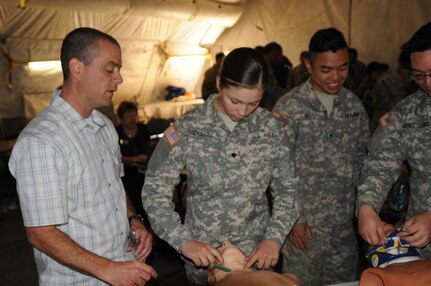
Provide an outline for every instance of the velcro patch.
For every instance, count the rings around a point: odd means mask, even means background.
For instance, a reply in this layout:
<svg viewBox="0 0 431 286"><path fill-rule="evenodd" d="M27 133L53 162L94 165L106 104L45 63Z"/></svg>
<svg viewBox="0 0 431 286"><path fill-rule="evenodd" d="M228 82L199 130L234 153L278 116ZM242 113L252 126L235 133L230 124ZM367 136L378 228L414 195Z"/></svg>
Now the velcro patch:
<svg viewBox="0 0 431 286"><path fill-rule="evenodd" d="M281 113L282 112L277 111L273 111L272 113L274 116L282 125L283 126L288 123L288 118Z"/></svg>
<svg viewBox="0 0 431 286"><path fill-rule="evenodd" d="M168 128L164 131L164 135L165 139L169 146L171 148L178 143L184 139L182 137L172 123L169 128Z"/></svg>

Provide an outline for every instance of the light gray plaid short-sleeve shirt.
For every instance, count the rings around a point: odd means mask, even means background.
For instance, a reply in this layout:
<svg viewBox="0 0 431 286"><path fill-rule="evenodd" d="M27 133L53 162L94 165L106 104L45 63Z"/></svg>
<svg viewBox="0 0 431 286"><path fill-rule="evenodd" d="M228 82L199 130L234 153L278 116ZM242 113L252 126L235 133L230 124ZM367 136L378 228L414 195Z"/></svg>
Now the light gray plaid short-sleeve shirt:
<svg viewBox="0 0 431 286"><path fill-rule="evenodd" d="M120 177L122 173L121 155L116 132L110 120L97 111L93 111L90 118L84 119L62 98L55 94L51 103L43 112L30 122L21 133L13 150L8 166L17 181L17 188L25 226L29 227L55 225L73 240L84 248L94 253L115 261L134 260L133 254L126 252L128 228L125 193ZM96 285L104 283L92 277L80 273L60 264L35 248L34 252L41 285Z"/></svg>

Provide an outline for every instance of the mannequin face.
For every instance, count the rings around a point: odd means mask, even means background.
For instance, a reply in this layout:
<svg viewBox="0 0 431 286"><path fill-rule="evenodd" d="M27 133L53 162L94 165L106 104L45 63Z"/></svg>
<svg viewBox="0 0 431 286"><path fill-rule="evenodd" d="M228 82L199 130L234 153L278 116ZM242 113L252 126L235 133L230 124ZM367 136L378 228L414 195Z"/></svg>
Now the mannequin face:
<svg viewBox="0 0 431 286"><path fill-rule="evenodd" d="M245 255L240 249L235 246L234 246L228 241L224 241L222 245L218 250L222 254L224 261L224 265L232 270L244 270L245 268L246 261L245 260L246 256Z"/></svg>

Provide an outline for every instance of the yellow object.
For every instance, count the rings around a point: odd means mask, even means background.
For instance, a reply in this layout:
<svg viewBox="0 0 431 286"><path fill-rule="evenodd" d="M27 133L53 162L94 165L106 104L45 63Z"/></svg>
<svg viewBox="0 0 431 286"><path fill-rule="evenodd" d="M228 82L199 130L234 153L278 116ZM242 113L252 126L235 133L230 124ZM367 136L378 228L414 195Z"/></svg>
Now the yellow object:
<svg viewBox="0 0 431 286"><path fill-rule="evenodd" d="M20 3L19 8L24 9L26 8L26 0L20 0Z"/></svg>

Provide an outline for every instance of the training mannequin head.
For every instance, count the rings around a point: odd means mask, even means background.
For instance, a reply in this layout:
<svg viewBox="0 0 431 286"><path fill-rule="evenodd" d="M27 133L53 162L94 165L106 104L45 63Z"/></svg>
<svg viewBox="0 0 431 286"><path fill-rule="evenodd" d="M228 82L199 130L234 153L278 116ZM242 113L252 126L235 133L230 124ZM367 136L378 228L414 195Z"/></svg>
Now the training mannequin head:
<svg viewBox="0 0 431 286"><path fill-rule="evenodd" d="M299 285L298 281L294 275L290 274L282 274L265 270L257 270L255 271L251 268L245 268L246 262L246 256L242 250L225 240L222 245L218 250L221 254L224 260L224 267L229 268L231 272L226 272L222 270L215 268L208 273L208 281L210 285L219 286L258 286L262 285L283 286L295 286Z"/></svg>

